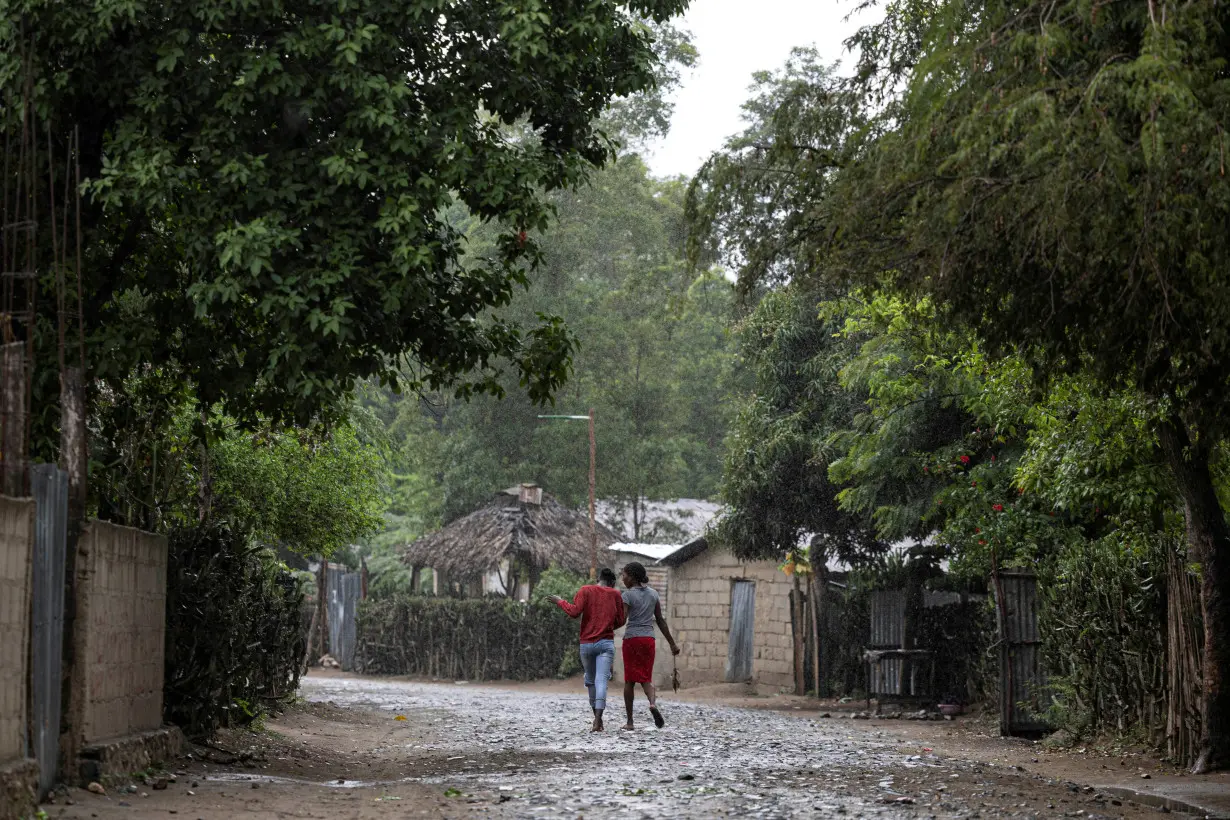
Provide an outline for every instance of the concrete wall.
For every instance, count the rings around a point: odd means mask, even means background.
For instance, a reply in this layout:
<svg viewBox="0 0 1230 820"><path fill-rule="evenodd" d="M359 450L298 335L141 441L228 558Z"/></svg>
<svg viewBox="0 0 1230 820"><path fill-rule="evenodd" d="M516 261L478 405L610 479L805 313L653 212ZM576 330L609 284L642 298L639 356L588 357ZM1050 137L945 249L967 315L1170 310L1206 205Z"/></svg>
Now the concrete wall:
<svg viewBox="0 0 1230 820"><path fill-rule="evenodd" d="M793 644L789 598L792 581L771 561L741 562L731 554L710 549L672 570L669 624L683 647L677 662L684 687L724 682L729 637L731 588L735 580L755 581L754 651L753 678L757 684L788 690L793 690Z"/></svg>
<svg viewBox="0 0 1230 820"><path fill-rule="evenodd" d="M32 500L0 497L0 764L27 757L26 731L28 690L28 652L32 561L35 506Z"/></svg>
<svg viewBox="0 0 1230 820"><path fill-rule="evenodd" d="M158 729L162 723L167 556L166 538L104 522L90 521L79 543L77 571L78 625L75 638L79 660L85 662L75 680L81 743L89 744Z"/></svg>

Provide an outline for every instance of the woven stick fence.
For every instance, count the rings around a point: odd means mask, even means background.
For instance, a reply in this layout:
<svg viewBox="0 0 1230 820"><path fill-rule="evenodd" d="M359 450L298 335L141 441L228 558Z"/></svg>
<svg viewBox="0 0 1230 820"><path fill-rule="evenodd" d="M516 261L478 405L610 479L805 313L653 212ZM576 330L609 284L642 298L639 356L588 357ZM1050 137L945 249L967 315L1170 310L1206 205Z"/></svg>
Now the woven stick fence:
<svg viewBox="0 0 1230 820"><path fill-rule="evenodd" d="M578 640L578 626L553 605L491 599L461 599L414 597L401 597L390 600L368 601L360 606L358 622L358 646L355 659L356 671L372 674L390 674L461 680L531 680L556 676L569 652L575 653Z"/></svg>

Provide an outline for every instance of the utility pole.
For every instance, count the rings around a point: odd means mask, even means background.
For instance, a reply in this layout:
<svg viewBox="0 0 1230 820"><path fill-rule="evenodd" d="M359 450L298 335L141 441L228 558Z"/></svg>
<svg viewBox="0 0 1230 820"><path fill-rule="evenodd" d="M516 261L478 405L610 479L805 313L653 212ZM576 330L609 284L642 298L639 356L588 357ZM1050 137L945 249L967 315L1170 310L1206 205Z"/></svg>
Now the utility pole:
<svg viewBox="0 0 1230 820"><path fill-rule="evenodd" d="M539 415L537 419L576 420L588 420L588 425L590 453L589 488L589 512L591 555L590 580L596 580L597 554L596 513L596 449L595 426L595 410L591 407L587 415Z"/></svg>
<svg viewBox="0 0 1230 820"><path fill-rule="evenodd" d="M590 581L596 580L597 548L596 525L596 458L595 415L594 410L591 406L588 415L588 422L590 454L589 489L589 509L591 553Z"/></svg>

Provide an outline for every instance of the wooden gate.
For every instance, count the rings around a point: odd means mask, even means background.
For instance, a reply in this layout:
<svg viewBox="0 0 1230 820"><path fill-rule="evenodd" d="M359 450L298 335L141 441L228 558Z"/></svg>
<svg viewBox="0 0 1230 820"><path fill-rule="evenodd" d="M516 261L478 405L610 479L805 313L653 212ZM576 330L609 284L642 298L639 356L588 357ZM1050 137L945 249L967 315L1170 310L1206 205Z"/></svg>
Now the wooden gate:
<svg viewBox="0 0 1230 820"><path fill-rule="evenodd" d="M750 680L753 674L755 590L755 582L746 580L736 580L732 586L731 596L729 641L726 668L726 681L739 682Z"/></svg>
<svg viewBox="0 0 1230 820"><path fill-rule="evenodd" d="M1048 730L1041 716L1048 702L1045 677L1041 667L1036 576L1027 572L1000 572L993 576L1000 653L1000 735L1036 735Z"/></svg>

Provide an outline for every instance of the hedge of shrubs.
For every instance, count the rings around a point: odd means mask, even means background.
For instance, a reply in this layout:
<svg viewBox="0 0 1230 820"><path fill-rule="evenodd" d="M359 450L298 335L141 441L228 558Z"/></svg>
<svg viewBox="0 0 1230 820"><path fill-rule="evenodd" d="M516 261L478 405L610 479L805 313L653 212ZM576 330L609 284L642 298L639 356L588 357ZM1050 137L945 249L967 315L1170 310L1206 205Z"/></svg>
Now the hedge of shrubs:
<svg viewBox="0 0 1230 820"><path fill-rule="evenodd" d="M248 539L223 527L174 531L169 538L164 717L191 737L207 737L220 727L246 724L277 708L296 691L306 649L301 619L303 596L299 579L280 564L270 551L251 546Z"/></svg>

